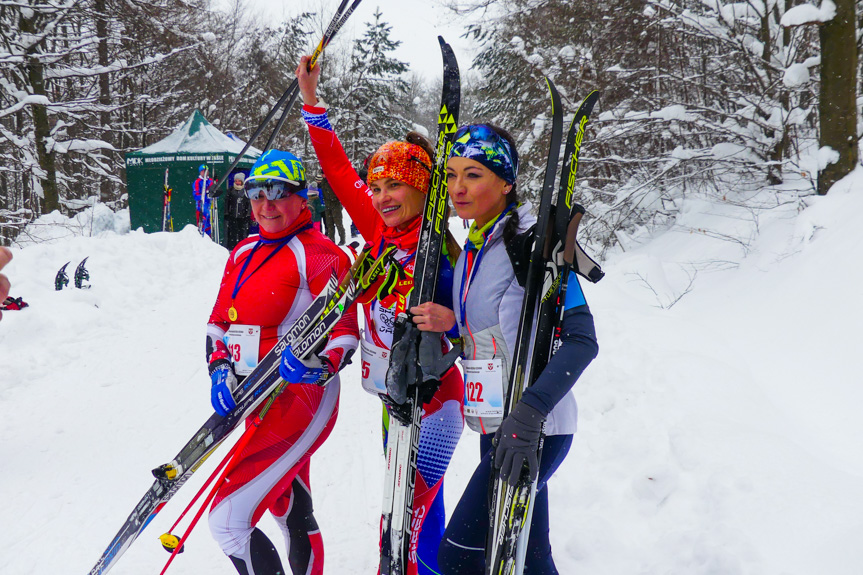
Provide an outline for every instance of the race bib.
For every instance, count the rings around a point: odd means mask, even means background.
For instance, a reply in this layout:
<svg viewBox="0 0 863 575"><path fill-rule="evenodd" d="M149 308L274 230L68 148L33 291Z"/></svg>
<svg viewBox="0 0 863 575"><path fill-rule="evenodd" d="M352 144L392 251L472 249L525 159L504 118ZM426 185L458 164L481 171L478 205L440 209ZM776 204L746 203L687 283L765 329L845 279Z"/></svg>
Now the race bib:
<svg viewBox="0 0 863 575"><path fill-rule="evenodd" d="M464 403L464 416L491 417L503 417L503 406L502 363L501 359L490 359L488 360L462 360L465 386Z"/></svg>
<svg viewBox="0 0 863 575"><path fill-rule="evenodd" d="M379 347L361 338L361 366L362 386L368 392L376 396L380 393L386 393L386 389L385 378L389 364L390 354L390 350Z"/></svg>
<svg viewBox="0 0 863 575"><path fill-rule="evenodd" d="M249 375L257 365L260 342L260 326L233 324L228 329L224 337L224 341L229 351L236 375Z"/></svg>

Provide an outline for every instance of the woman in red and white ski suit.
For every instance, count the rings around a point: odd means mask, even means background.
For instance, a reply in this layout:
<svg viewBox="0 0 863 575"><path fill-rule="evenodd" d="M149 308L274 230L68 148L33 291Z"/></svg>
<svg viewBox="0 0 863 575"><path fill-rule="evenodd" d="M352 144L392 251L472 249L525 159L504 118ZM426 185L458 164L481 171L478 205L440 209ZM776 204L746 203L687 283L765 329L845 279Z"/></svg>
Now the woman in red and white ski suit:
<svg viewBox="0 0 863 575"><path fill-rule="evenodd" d="M395 318L406 309L408 294L413 285L412 277L425 197L428 190L432 168L431 145L424 141L426 148L418 144L423 138L417 134L408 136L408 142L387 142L373 155L369 163L368 185L358 176L328 121L325 108L317 106L316 88L320 72L319 65L307 72L308 56L304 56L296 72L304 101L303 112L318 159L333 190L364 238L376 248L372 255L378 256L389 244L396 247L396 259L407 275L396 284L394 292L380 300L376 297L364 303L365 328L361 342L363 388L375 395L386 393L385 376L388 366ZM441 486L445 472L464 426L462 403L464 389L460 373L454 366L443 375L440 387L423 407L414 502L414 525L409 557L408 574L432 574L437 572L437 553L445 521ZM452 267L449 259L443 258L436 292L451 302Z"/></svg>
<svg viewBox="0 0 863 575"><path fill-rule="evenodd" d="M306 205L304 176L300 163L299 172L281 178L296 184L286 197L273 200L258 194L250 203L261 234L242 240L230 254L207 329L207 357L213 377L213 405L221 414L234 407L231 393L237 382L231 376L243 377L266 354L325 286L334 272L341 278L350 266L348 255L311 226L311 214ZM241 460L219 490L209 515L209 525L215 539L241 575L273 575L285 573L272 542L255 526L265 510L269 510L285 534L291 569L295 575L323 574L323 544L312 511L309 477L310 457L328 436L336 420L340 385L336 374L327 386L296 384L287 386L272 406L241 455ZM336 325L319 357L323 371L321 379L337 373L357 345L358 334L356 309L352 307ZM270 164L289 165L291 154L267 152L256 164L249 179L253 180L256 173L273 174ZM231 382L226 387L219 378L219 373Z"/></svg>

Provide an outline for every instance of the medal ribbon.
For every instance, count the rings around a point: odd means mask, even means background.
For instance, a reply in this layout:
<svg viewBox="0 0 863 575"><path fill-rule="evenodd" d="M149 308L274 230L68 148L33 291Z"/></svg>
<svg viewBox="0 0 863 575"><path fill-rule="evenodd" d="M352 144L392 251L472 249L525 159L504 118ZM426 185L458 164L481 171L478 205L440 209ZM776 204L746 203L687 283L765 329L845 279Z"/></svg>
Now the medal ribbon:
<svg viewBox="0 0 863 575"><path fill-rule="evenodd" d="M262 238L256 243L248 257L245 261L236 280L232 295L232 300L234 300L240 290L246 282L298 234L306 230L311 229L312 225L308 224L285 237L277 240L269 240ZM262 245L279 244L244 280L245 272L258 249L259 249Z"/></svg>

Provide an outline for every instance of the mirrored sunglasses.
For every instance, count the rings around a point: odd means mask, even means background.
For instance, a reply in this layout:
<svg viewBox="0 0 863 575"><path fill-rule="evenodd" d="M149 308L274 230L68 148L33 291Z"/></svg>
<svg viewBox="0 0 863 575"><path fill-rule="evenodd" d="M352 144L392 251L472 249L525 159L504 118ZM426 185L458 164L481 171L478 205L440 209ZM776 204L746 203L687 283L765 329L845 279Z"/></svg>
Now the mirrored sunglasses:
<svg viewBox="0 0 863 575"><path fill-rule="evenodd" d="M271 201L288 197L293 194L305 189L304 181L298 184L276 180L252 180L245 183L245 193L250 200L257 200L265 197Z"/></svg>

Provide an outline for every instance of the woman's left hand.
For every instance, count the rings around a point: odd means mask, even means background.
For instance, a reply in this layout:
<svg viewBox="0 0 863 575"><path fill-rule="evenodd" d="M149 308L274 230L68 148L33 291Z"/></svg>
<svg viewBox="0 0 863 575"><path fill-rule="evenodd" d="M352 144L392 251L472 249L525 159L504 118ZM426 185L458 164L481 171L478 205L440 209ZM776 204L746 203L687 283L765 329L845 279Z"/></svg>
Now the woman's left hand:
<svg viewBox="0 0 863 575"><path fill-rule="evenodd" d="M311 59L309 55L302 56L299 64L295 72L303 99L304 104L311 106L317 105L318 101L316 94L316 89L318 84L321 71L320 63L316 63L312 69L308 71L308 65Z"/></svg>
<svg viewBox="0 0 863 575"><path fill-rule="evenodd" d="M453 311L441 305L430 302L429 302L410 308L410 311L413 316L413 321L421 331L447 332L455 326L456 322L455 316Z"/></svg>

